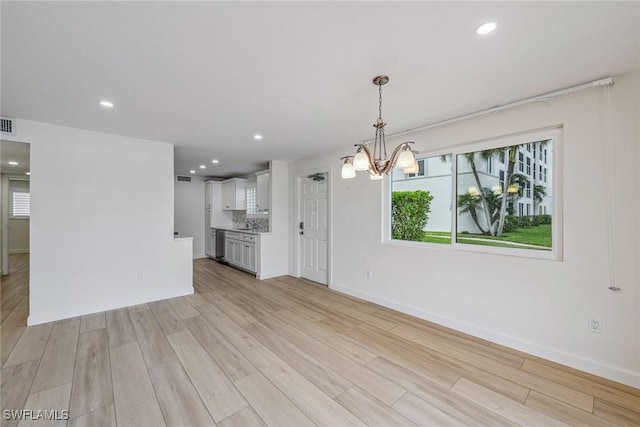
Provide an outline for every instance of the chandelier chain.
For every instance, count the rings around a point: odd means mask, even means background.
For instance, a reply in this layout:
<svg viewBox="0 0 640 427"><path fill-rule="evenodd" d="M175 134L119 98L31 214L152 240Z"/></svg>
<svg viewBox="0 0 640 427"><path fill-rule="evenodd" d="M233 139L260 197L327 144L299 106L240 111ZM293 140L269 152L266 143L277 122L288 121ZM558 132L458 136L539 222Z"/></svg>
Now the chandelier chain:
<svg viewBox="0 0 640 427"><path fill-rule="evenodd" d="M378 121L381 122L382 122L382 84L379 84L379 114Z"/></svg>
<svg viewBox="0 0 640 427"><path fill-rule="evenodd" d="M377 121L376 132L376 142L374 145L374 155L378 155L378 160L387 159L386 144L384 137L384 126L382 118L382 87L383 83L381 82L378 84L379 88L379 116ZM375 152L377 147L378 153Z"/></svg>

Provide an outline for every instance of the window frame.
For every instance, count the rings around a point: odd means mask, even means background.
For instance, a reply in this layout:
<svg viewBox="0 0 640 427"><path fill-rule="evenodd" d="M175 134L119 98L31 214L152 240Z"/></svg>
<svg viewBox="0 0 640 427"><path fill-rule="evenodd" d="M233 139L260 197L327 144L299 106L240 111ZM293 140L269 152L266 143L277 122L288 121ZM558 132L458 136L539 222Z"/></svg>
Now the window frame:
<svg viewBox="0 0 640 427"><path fill-rule="evenodd" d="M438 150L419 152L418 159L447 155L452 155L452 176L451 183L452 205L450 209L451 213L451 243L447 244L396 240L391 238L391 207L392 175L384 176L382 196L382 217L381 238L383 244L428 249L462 251L557 261L562 261L563 257L563 178L561 174L563 162L563 126L521 132L514 134L454 145ZM458 177L457 156L466 153L480 151L493 148L524 144L535 141L548 140L553 140L552 189L552 201L554 208L554 213L552 217L552 247L550 251L476 245L457 242L457 183Z"/></svg>

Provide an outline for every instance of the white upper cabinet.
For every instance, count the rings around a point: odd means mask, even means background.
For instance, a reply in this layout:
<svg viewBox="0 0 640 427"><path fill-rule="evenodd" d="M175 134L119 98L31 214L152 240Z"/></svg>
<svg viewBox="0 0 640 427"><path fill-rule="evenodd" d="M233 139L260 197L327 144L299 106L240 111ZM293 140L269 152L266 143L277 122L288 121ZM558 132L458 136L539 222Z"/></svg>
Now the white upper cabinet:
<svg viewBox="0 0 640 427"><path fill-rule="evenodd" d="M209 181L205 183L205 209L212 209L212 199L213 183Z"/></svg>
<svg viewBox="0 0 640 427"><path fill-rule="evenodd" d="M243 178L232 178L222 182L222 210L246 210L246 192L247 180Z"/></svg>

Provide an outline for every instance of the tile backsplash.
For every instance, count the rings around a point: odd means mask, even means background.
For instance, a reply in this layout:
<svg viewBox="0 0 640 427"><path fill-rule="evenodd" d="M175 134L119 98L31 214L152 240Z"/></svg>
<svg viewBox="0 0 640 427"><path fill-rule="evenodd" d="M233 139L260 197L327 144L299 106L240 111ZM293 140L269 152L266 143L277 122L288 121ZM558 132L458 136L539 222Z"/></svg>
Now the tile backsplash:
<svg viewBox="0 0 640 427"><path fill-rule="evenodd" d="M250 223L253 228L255 223L255 231L260 232L269 232L269 218L246 218L246 211L233 211L233 217L232 219L234 228L243 227Z"/></svg>

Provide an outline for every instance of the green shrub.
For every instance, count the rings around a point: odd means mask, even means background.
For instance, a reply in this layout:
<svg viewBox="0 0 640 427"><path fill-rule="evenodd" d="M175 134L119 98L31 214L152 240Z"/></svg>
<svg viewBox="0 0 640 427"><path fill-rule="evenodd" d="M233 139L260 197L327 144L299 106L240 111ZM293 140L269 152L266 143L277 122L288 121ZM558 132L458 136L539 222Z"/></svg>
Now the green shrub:
<svg viewBox="0 0 640 427"><path fill-rule="evenodd" d="M532 222L529 216L521 216L523 217L518 217L518 223L519 227L530 227L532 224Z"/></svg>
<svg viewBox="0 0 640 427"><path fill-rule="evenodd" d="M416 191L394 191L392 194L392 238L398 240L417 241L421 241L424 236L424 229L429 219L428 214L430 211L430 203L433 197L429 192L418 190Z"/></svg>
<svg viewBox="0 0 640 427"><path fill-rule="evenodd" d="M519 227L519 221L517 216L513 215L507 215L505 218L505 224L504 222L503 232L516 232Z"/></svg>
<svg viewBox="0 0 640 427"><path fill-rule="evenodd" d="M542 224L550 224L552 223L552 219L551 215L545 214L543 215L539 215L539 223Z"/></svg>

